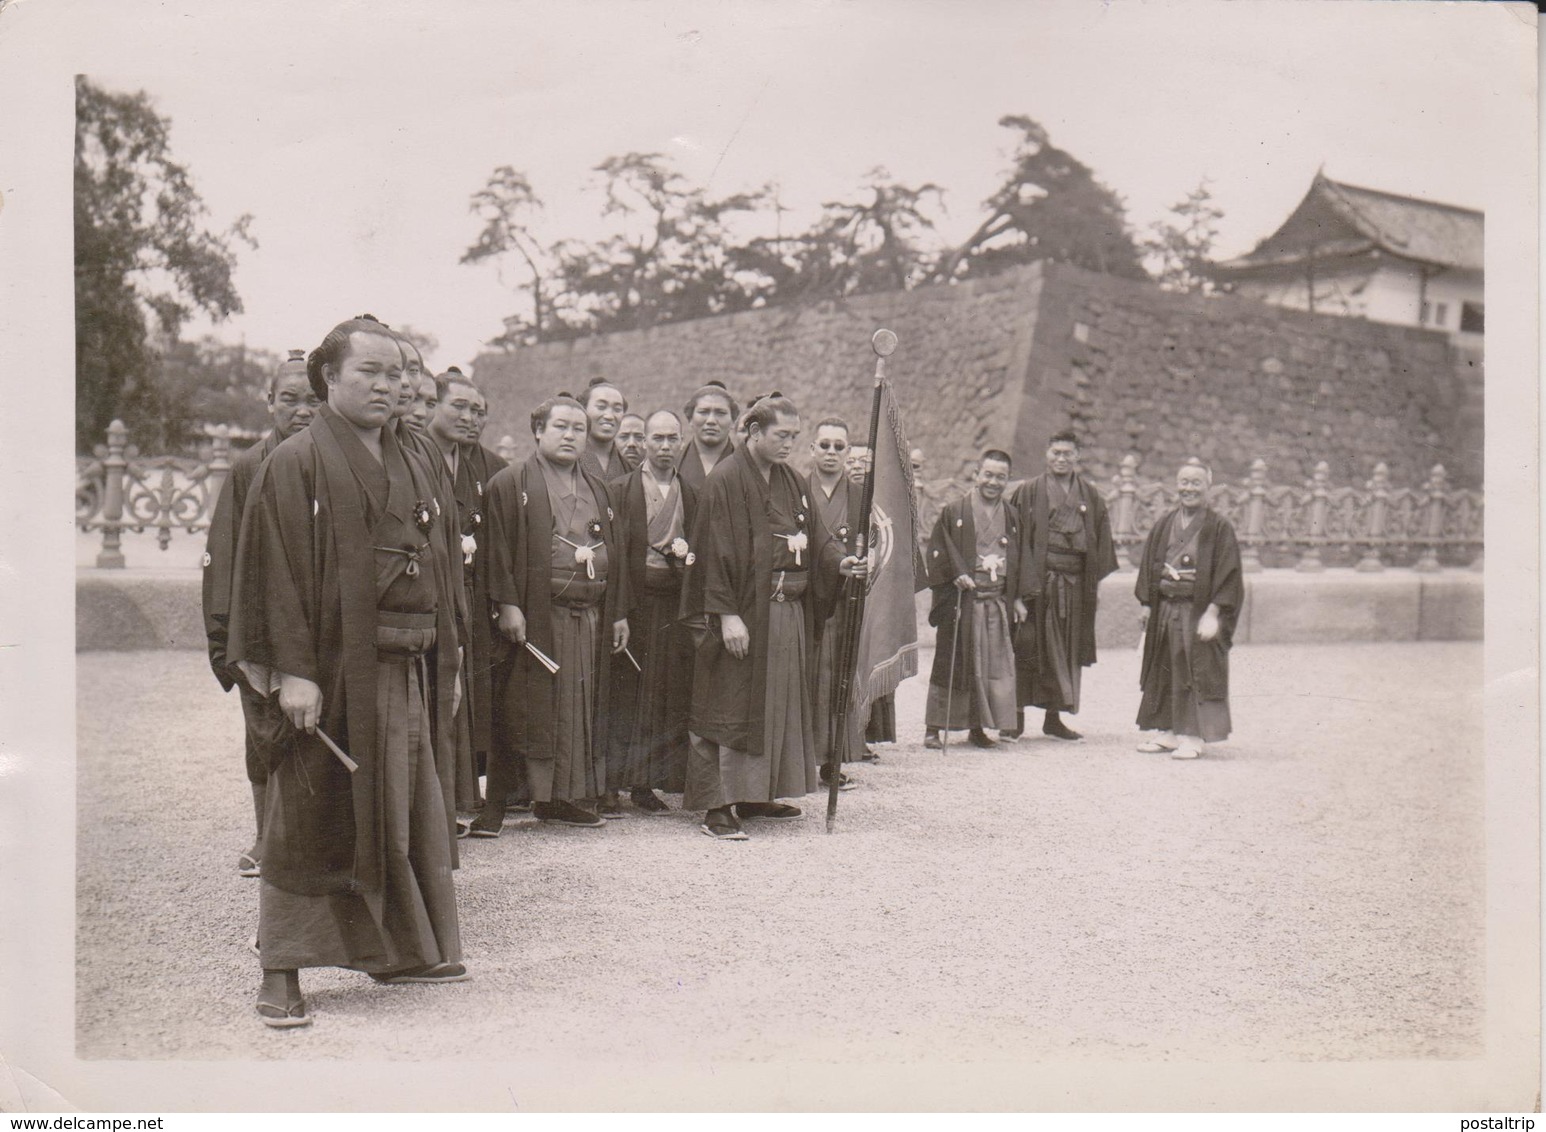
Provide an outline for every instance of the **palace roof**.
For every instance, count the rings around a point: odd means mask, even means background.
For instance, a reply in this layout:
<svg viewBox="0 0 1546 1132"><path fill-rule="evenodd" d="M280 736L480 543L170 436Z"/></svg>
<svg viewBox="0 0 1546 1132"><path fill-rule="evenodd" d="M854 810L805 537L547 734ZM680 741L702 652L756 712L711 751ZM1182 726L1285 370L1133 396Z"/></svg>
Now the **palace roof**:
<svg viewBox="0 0 1546 1132"><path fill-rule="evenodd" d="M1317 261L1382 254L1430 266L1476 271L1483 270L1483 213L1472 209L1336 182L1318 172L1307 194L1281 226L1244 256L1210 265L1211 271L1221 277L1249 274L1259 269L1304 263L1312 254Z"/></svg>

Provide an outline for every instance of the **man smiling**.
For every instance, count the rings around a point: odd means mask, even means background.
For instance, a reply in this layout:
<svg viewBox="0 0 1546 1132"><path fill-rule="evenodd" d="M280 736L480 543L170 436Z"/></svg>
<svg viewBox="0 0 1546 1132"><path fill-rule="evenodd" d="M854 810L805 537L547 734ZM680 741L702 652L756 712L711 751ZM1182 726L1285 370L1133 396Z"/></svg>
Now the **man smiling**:
<svg viewBox="0 0 1546 1132"><path fill-rule="evenodd" d="M582 468L606 482L629 472L617 451L617 435L627 409L627 399L618 387L602 378L594 378L582 395L581 402L587 418L587 433L581 459Z"/></svg>
<svg viewBox="0 0 1546 1132"><path fill-rule="evenodd" d="M1229 522L1205 504L1212 472L1193 458L1176 473L1178 506L1162 518L1149 533L1140 561L1136 592L1147 625L1140 678L1142 695L1137 721L1139 728L1158 732L1137 748L1146 753L1170 752L1175 759L1196 759L1204 753L1206 742L1227 739L1231 726L1228 698L1228 655L1244 591L1241 561L1235 531Z"/></svg>
<svg viewBox="0 0 1546 1132"><path fill-rule="evenodd" d="M926 747L941 747L940 731L968 728L971 743L990 748L998 742L986 733L988 726L1011 731L1015 712L1015 673L1010 631L1027 613L1019 596L1021 535L1015 512L1002 504L1012 465L1008 453L992 448L982 454L973 489L964 498L945 504L931 534L926 559L928 580L933 592L929 622L938 629L925 713Z"/></svg>

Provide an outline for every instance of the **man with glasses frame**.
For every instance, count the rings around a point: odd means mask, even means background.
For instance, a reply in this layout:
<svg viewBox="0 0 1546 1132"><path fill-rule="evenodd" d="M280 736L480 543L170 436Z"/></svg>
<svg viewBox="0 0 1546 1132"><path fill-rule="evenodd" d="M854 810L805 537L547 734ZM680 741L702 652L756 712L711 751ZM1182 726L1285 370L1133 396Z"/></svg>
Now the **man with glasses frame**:
<svg viewBox="0 0 1546 1132"><path fill-rule="evenodd" d="M847 468L850 451L849 428L844 419L832 415L818 422L811 447L814 458L812 482L815 504L830 531L844 544L847 553L854 553L862 494L862 470L856 484ZM815 739L823 783L826 784L832 743L828 723L835 710L832 694L838 639L836 619L830 618L817 626L815 707L816 729ZM848 720L848 733L840 753L840 762L865 759L869 754L864 742L864 721L852 712ZM840 790L852 785L845 774L840 782Z"/></svg>

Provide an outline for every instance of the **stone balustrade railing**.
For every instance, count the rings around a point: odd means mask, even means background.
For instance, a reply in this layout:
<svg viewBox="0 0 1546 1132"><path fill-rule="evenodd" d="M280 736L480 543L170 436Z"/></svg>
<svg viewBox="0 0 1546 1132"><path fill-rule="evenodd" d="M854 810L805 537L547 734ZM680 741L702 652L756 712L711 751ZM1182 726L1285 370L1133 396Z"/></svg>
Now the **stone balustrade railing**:
<svg viewBox="0 0 1546 1132"><path fill-rule="evenodd" d="M1377 465L1370 480L1361 486L1333 486L1327 462L1317 464L1311 480L1303 486L1271 484L1267 462L1256 459L1244 483L1215 483L1209 493L1208 504L1231 521L1239 538L1246 571L1285 566L1304 572L1316 572L1330 565L1351 566L1362 572L1377 572L1389 566L1406 566L1427 573L1449 565L1483 569L1484 513L1483 492L1450 488L1444 467L1436 465L1423 485L1411 487L1392 486L1385 463ZM1101 490L1108 503L1120 566L1136 570L1136 560L1149 530L1177 501L1173 482L1141 482L1136 475L1137 456L1126 455L1115 478Z"/></svg>
<svg viewBox="0 0 1546 1132"><path fill-rule="evenodd" d="M101 531L103 541L95 562L99 568L122 568L126 565L121 546L122 532L154 530L161 550L169 548L174 529L193 535L206 531L230 467L229 429L220 428L212 438L212 452L207 462L170 456L141 457L137 447L129 443L127 430L121 421L114 420L107 430L107 444L97 446L93 458L77 461L76 524L83 531Z"/></svg>
<svg viewBox="0 0 1546 1132"><path fill-rule="evenodd" d="M1393 485L1383 463L1362 486L1332 485L1328 463L1320 462L1308 484L1271 484L1267 462L1257 459L1242 483L1214 483L1208 503L1232 522L1240 539L1245 569L1288 568L1310 572L1341 565L1372 573L1395 565L1426 572L1449 566L1482 570L1484 521L1483 492L1451 488L1443 466L1434 466L1425 484L1402 487ZM99 567L122 568L121 533L154 530L163 551L177 529L196 535L205 531L230 465L229 433L217 429L208 460L140 456L117 420L108 429L107 442L77 468L76 523L83 531L101 531L103 544L95 562ZM1140 481L1136 455L1123 459L1118 474L1099 488L1109 505L1119 564L1131 571L1149 529L1177 502L1173 481ZM926 531L942 504L965 489L951 480L919 484L919 514ZM498 447L515 455L514 442L506 437Z"/></svg>

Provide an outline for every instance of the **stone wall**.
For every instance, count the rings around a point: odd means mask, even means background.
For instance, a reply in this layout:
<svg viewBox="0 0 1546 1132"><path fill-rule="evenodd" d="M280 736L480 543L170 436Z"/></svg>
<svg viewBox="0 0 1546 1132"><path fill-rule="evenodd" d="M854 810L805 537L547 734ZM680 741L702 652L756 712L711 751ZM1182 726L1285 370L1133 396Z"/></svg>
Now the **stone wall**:
<svg viewBox="0 0 1546 1132"><path fill-rule="evenodd" d="M1466 394L1444 334L1359 320L1291 311L1236 297L1175 295L1148 285L1049 264L1046 274L1014 449L1018 453L1037 454L1055 428L1070 423L1084 440L1083 462L1086 473L1103 480L1114 474L1124 454L1136 453L1144 478L1163 478L1190 455L1199 455L1229 481L1243 480L1253 459L1264 458L1272 482L1304 482L1321 459L1330 463L1332 484L1364 484L1378 462L1386 462L1393 483L1421 484L1434 464L1442 463L1459 486L1479 486L1482 476L1482 444L1475 417L1459 418Z"/></svg>
<svg viewBox="0 0 1546 1132"><path fill-rule="evenodd" d="M958 480L985 446L1008 448L1020 473L1035 474L1050 433L1071 423L1085 440L1084 471L1108 480L1127 451L1139 455L1143 478L1168 477L1170 469L1193 453L1213 462L1219 476L1238 482L1256 457L1266 458L1273 482L1306 481L1318 460L1330 461L1333 484L1362 484L1382 459L1396 484L1422 483L1434 463L1444 463L1456 486L1479 486L1483 467L1479 415L1458 412L1467 395L1441 333L1290 311L1235 297L1186 296L1061 265L1031 265L992 278L836 302L756 311L478 357L474 374L491 399L488 444L507 434L530 451L529 409L557 389L581 390L597 374L618 382L636 408L680 407L687 392L716 377L741 396L778 389L794 398L808 422L833 411L864 428L873 369L869 337L881 325L895 330L901 343L887 366L904 412L911 442L926 452L925 480Z"/></svg>
<svg viewBox="0 0 1546 1132"><path fill-rule="evenodd" d="M875 361L869 341L876 328L891 327L901 341L887 368L905 413L910 442L930 455L929 476L953 477L960 458L986 447L1009 444L1028 358L1041 279L1039 272L1016 272L951 287L931 287L829 303L749 312L478 357L474 375L491 400L486 445L508 433L523 453L531 449L529 411L556 390L580 391L594 375L616 380L636 409L681 408L689 392L712 379L722 380L740 399L777 389L793 399L808 423L832 412L844 416L855 430L866 429Z"/></svg>

